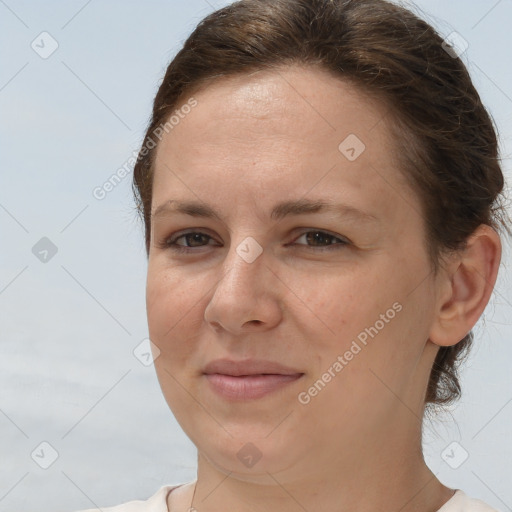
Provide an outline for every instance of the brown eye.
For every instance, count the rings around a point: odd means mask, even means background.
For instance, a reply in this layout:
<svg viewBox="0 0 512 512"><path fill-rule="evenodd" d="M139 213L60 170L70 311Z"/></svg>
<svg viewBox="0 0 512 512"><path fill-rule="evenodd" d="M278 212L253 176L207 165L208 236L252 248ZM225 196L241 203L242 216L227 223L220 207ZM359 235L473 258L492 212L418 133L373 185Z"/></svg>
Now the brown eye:
<svg viewBox="0 0 512 512"><path fill-rule="evenodd" d="M308 231L303 233L295 242L296 245L298 240L303 239L306 241L306 244L299 243L298 245L307 245L310 247L315 247L327 249L337 249L348 244L347 241L323 231Z"/></svg>
<svg viewBox="0 0 512 512"><path fill-rule="evenodd" d="M210 245L215 245L208 242L215 240L207 234L202 232L193 231L191 232L182 233L171 237L166 237L157 244L160 249L169 249L177 252L181 252L185 253L190 252L198 252L193 249L203 247ZM178 243L181 239L182 243Z"/></svg>
<svg viewBox="0 0 512 512"><path fill-rule="evenodd" d="M206 239L212 239L208 235L198 232L191 232L193 233L188 233L180 236L175 239L174 242L182 238L187 241L187 247L197 247L202 246L202 242ZM175 244L178 245L184 245L182 244Z"/></svg>

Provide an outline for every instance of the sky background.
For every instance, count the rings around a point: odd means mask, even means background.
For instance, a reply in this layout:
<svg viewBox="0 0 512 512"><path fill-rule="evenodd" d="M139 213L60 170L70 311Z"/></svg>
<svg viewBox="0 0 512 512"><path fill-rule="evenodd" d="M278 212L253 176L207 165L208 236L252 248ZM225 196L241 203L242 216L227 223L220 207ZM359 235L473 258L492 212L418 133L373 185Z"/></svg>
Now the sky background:
<svg viewBox="0 0 512 512"><path fill-rule="evenodd" d="M131 195L131 173L100 201L93 194L140 146L156 91L167 65L191 31L207 13L231 2L206 0L128 1L72 0L65 2L0 0L0 297L0 511L66 512L148 498L162 485L183 483L195 479L196 450L175 420L163 398L152 366L146 366L134 355L143 353L146 339L145 284L146 260L142 230ZM512 509L512 439L511 315L512 307L510 242L506 241L498 283L486 312L475 328L476 342L463 374L463 399L425 427L424 453L432 470L445 485L461 489L503 511ZM511 22L512 0L424 0L410 3L445 36L456 30L469 44L463 56L483 100L498 126L507 180L511 180L512 120ZM469 456L457 469L449 466L444 455L448 446L459 459L466 451Z"/></svg>

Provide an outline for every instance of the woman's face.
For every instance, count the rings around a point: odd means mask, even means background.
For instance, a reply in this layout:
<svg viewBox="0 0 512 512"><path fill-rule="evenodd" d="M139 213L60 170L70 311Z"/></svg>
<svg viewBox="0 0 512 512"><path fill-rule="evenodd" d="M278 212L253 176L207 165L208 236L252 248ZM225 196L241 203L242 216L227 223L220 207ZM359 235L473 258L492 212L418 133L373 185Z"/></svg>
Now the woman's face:
<svg viewBox="0 0 512 512"><path fill-rule="evenodd" d="M342 452L347 460L385 439L389 440L420 427L424 394L436 347L429 340L437 286L428 262L419 201L405 183L392 156L394 144L387 128L386 109L362 96L355 88L317 69L292 67L222 80L194 95L196 106L185 109L159 144L153 185L152 228L146 295L150 338L160 352L154 363L163 392L178 422L197 447L217 468L250 478L295 467L317 472L319 458L326 462ZM271 378L259 377L271 391L258 396L254 377L245 396L220 393L212 383L240 388L242 378L206 377L205 365L222 358L239 361L254 359L280 363L303 375L296 379L277 377L281 385L273 389Z"/></svg>

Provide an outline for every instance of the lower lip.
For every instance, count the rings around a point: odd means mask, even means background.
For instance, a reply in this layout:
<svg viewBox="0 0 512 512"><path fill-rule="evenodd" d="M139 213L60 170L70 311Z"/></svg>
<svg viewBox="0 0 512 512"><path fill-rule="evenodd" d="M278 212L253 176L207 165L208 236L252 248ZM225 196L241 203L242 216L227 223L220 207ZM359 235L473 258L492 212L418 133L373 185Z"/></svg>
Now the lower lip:
<svg viewBox="0 0 512 512"><path fill-rule="evenodd" d="M280 375L276 374L268 375L234 376L219 374L205 374L205 376L212 387L216 392L225 398L235 400L257 399L267 395L299 379L304 374L286 375Z"/></svg>

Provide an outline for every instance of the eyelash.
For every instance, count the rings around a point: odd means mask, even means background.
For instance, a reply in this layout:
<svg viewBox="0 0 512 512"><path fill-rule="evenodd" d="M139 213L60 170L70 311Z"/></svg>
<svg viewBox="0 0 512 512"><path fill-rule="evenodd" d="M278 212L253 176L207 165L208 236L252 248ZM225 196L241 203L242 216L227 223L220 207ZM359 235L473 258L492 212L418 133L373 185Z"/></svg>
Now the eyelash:
<svg viewBox="0 0 512 512"><path fill-rule="evenodd" d="M199 234L208 237L211 241L214 238L205 233L198 231L190 231L188 232L182 233L177 236L170 238L166 238L157 244L160 249L170 249L177 253L194 253L196 248L207 247L208 243L202 246L195 247L189 247L176 244L177 240L188 235ZM301 233L297 239L298 239L307 234L312 233L321 234L335 240L337 240L342 243L332 243L325 246L316 246L301 244L297 245L303 245L321 251L339 250L345 246L349 245L349 241L321 230L309 230Z"/></svg>

